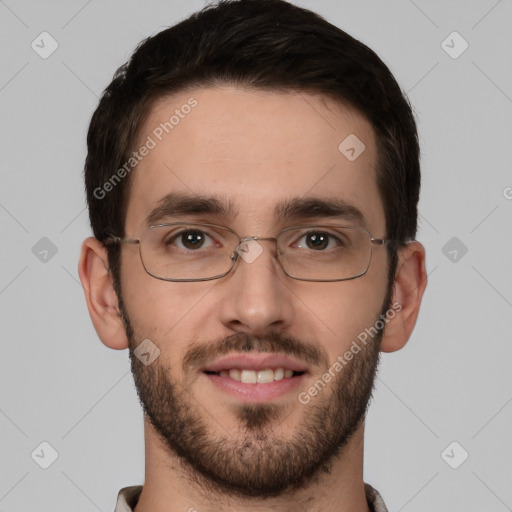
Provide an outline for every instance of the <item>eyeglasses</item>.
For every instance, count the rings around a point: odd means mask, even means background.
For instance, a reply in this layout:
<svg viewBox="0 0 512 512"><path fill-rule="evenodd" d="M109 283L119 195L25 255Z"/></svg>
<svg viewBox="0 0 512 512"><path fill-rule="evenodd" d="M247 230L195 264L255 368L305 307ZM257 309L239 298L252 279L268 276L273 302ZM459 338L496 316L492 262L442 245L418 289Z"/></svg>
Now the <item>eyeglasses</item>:
<svg viewBox="0 0 512 512"><path fill-rule="evenodd" d="M140 257L145 271L154 278L167 281L203 281L221 278L231 272L241 258L250 264L264 251L259 241L274 241L276 245L276 256L285 274L292 279L325 282L350 280L360 277L368 271L371 259L373 245L383 246L392 240L373 238L367 230L358 227L339 225L305 225L285 228L274 238L264 238L257 236L241 237L228 227L213 224L176 222L151 226L144 230L139 239L110 237L104 243L111 244L122 243L139 245Z"/></svg>

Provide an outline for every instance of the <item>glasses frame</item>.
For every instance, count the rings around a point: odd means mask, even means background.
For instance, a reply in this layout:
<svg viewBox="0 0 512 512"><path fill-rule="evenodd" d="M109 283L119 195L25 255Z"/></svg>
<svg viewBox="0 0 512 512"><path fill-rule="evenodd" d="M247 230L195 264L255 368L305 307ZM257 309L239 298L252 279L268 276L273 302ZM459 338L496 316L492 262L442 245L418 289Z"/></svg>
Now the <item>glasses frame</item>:
<svg viewBox="0 0 512 512"><path fill-rule="evenodd" d="M264 241L274 241L276 244L276 251L275 255L282 269L286 276L294 280L314 282L336 282L352 280L363 276L368 272L372 260L373 250L373 245L382 246L395 242L395 240L383 238L374 238L368 230L362 227L339 224L323 225L298 225L285 228L278 233L276 237L271 237L249 236L242 237L229 227L221 225L208 223L187 222L182 221L178 222L164 223L150 226L143 231L143 233L152 229L170 226L181 225L200 226L221 228L234 234L240 241L234 251L230 256L232 262L231 266L226 272L212 277L192 279L193 278L178 279L161 277L151 273L145 265L141 249L141 240L142 235L138 238L110 236L104 240L104 245L122 244L135 245L139 245L139 254L143 267L147 274L156 279L172 282L198 282L219 279L227 275L234 270L240 259L240 249L242 244L251 240ZM358 275L349 278L333 279L307 279L294 277L287 273L284 268L277 252L277 240L285 231L304 228L312 229L317 228L341 228L358 230L367 234L371 243L370 246L370 255L366 269Z"/></svg>

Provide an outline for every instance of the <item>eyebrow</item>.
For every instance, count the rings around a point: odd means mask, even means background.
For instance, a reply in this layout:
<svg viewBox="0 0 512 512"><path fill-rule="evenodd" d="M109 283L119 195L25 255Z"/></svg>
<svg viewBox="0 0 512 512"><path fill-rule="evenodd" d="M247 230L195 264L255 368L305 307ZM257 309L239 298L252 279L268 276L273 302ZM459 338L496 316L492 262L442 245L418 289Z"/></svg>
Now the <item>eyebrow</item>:
<svg viewBox="0 0 512 512"><path fill-rule="evenodd" d="M217 197L209 196L193 195L186 193L171 192L162 198L154 209L149 214L146 218L147 225L153 225L168 217L184 215L204 214L215 215L227 218L233 218L239 213L230 200Z"/></svg>
<svg viewBox="0 0 512 512"><path fill-rule="evenodd" d="M212 196L196 195L180 192L171 192L162 198L145 219L148 226L154 225L161 222L170 217L197 215L201 214L218 216L227 219L233 219L238 215L239 211L229 199ZM274 212L275 221L280 222L294 220L301 220L319 217L351 221L364 226L364 216L361 210L354 205L344 200L337 198L304 197L288 199L276 205Z"/></svg>
<svg viewBox="0 0 512 512"><path fill-rule="evenodd" d="M365 220L362 211L354 205L344 200L337 198L326 198L307 197L303 198L293 198L277 205L275 209L275 217L277 221L283 221L291 219L302 219L319 217L330 218L337 218L354 222L363 225Z"/></svg>

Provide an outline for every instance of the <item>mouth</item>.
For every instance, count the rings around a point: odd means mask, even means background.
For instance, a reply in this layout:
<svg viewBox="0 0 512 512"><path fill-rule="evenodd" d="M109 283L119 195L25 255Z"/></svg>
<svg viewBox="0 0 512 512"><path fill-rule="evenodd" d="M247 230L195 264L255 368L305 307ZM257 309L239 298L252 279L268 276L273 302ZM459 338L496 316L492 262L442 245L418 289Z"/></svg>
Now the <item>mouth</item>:
<svg viewBox="0 0 512 512"><path fill-rule="evenodd" d="M290 393L304 384L309 372L308 368L305 364L283 354L246 353L244 354L232 354L214 362L201 369L202 373L215 388L243 402L260 403L272 400Z"/></svg>
<svg viewBox="0 0 512 512"><path fill-rule="evenodd" d="M237 368L233 368L217 371L205 370L204 373L208 375L216 375L223 378L227 378L246 384L266 384L276 381L280 381L284 379L288 379L302 375L306 372L302 371L295 371L281 367L275 368L268 368L260 370L256 370Z"/></svg>

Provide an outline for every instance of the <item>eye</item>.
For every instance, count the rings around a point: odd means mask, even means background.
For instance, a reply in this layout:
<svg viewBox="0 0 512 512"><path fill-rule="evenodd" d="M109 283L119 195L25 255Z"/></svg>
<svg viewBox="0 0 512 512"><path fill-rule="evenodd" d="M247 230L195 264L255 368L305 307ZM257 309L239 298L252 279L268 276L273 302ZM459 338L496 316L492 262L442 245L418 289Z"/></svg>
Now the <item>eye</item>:
<svg viewBox="0 0 512 512"><path fill-rule="evenodd" d="M309 231L300 238L296 243L296 247L310 249L317 251L323 251L326 249L333 249L345 245L338 237L330 233L323 231Z"/></svg>
<svg viewBox="0 0 512 512"><path fill-rule="evenodd" d="M221 245L214 241L210 235L199 229L188 229L164 238L164 244L168 246L174 244L181 249L190 250L194 251L203 248L207 248L213 246L218 247Z"/></svg>

